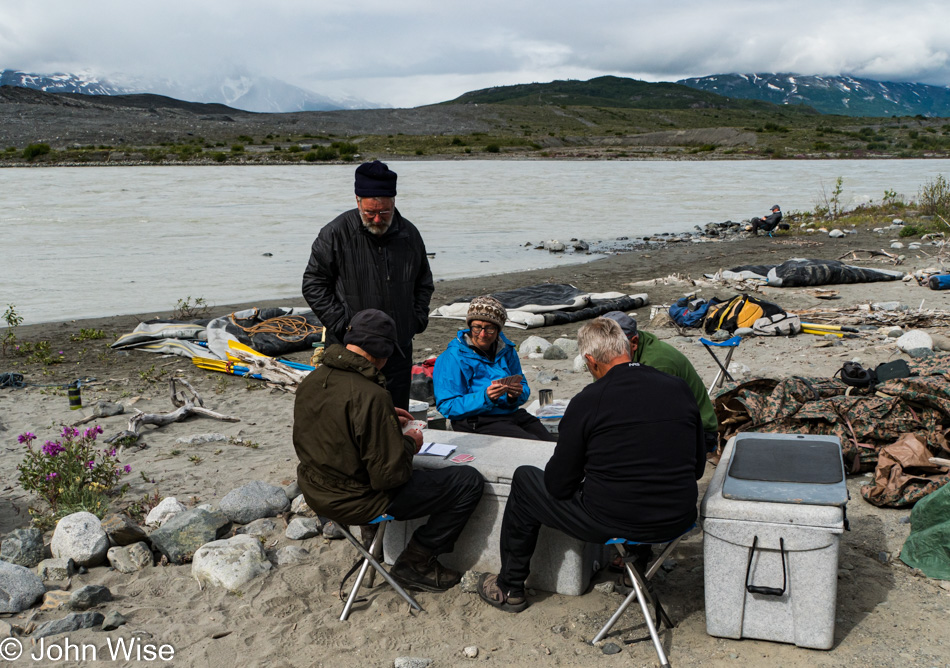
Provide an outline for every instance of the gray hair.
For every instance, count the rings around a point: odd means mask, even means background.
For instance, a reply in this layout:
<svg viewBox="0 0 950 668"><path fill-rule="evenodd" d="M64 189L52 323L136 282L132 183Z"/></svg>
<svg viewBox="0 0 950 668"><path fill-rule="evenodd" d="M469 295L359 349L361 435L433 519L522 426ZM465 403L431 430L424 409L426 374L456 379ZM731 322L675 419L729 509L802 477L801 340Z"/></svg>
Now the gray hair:
<svg viewBox="0 0 950 668"><path fill-rule="evenodd" d="M620 356L630 354L630 343L617 322L608 318L598 317L583 325L578 332L578 347L581 355L590 355L599 363L607 363Z"/></svg>

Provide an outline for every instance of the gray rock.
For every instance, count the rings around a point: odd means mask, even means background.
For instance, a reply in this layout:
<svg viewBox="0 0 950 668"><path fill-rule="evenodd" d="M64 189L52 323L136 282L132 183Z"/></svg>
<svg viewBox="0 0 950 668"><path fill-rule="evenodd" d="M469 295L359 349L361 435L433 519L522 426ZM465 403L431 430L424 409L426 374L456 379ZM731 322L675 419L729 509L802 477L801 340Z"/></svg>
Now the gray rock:
<svg viewBox="0 0 950 668"><path fill-rule="evenodd" d="M530 336L524 340L519 347L519 355L526 355L538 352L543 354L545 350L551 346L550 342L543 338L538 336Z"/></svg>
<svg viewBox="0 0 950 668"><path fill-rule="evenodd" d="M147 534L144 529L127 516L123 514L111 514L102 519L101 526L109 538L111 544L117 546L127 546L147 539Z"/></svg>
<svg viewBox="0 0 950 668"><path fill-rule="evenodd" d="M293 501L297 497L301 495L301 490L296 480L283 488L285 494L289 500Z"/></svg>
<svg viewBox="0 0 950 668"><path fill-rule="evenodd" d="M120 613L116 611L111 611L105 615L105 617L102 623L102 631L109 631L114 630L127 623L127 619Z"/></svg>
<svg viewBox="0 0 950 668"><path fill-rule="evenodd" d="M897 241L890 243L890 248L895 249L899 249L904 248L904 244L901 242L895 242Z"/></svg>
<svg viewBox="0 0 950 668"><path fill-rule="evenodd" d="M57 620L52 620L41 625L30 634L32 638L37 639L59 634L73 632L85 628L91 628L101 625L105 619L101 612L85 612L83 613L73 613L64 618Z"/></svg>
<svg viewBox="0 0 950 668"><path fill-rule="evenodd" d="M603 654L608 655L613 655L618 654L622 651L620 647L614 643L610 642L605 644L602 648Z"/></svg>
<svg viewBox="0 0 950 668"><path fill-rule="evenodd" d="M34 573L26 567L0 560L0 613L19 613L29 608L43 596L46 590L42 580Z"/></svg>
<svg viewBox="0 0 950 668"><path fill-rule="evenodd" d="M834 229L829 232L829 237L832 238L840 238L845 236L845 234L842 230L838 229Z"/></svg>
<svg viewBox="0 0 950 668"><path fill-rule="evenodd" d="M397 657L394 661L394 668L428 668L433 665L433 660L428 658L410 657Z"/></svg>
<svg viewBox="0 0 950 668"><path fill-rule="evenodd" d="M113 599L111 592L107 587L100 585L86 585L75 591L70 595L69 605L72 610L86 610L105 602L112 601Z"/></svg>
<svg viewBox="0 0 950 668"><path fill-rule="evenodd" d="M543 242L543 248L551 252L563 252L565 249L565 245L561 242L557 240L548 240Z"/></svg>
<svg viewBox="0 0 950 668"><path fill-rule="evenodd" d="M582 373L587 371L585 359L582 355L578 355L574 358L573 365L573 371L576 373Z"/></svg>
<svg viewBox="0 0 950 668"><path fill-rule="evenodd" d="M275 558L277 566L282 566L299 563L307 562L311 560L311 556L309 551L299 546L292 545L280 548L276 552Z"/></svg>
<svg viewBox="0 0 950 668"><path fill-rule="evenodd" d="M753 335L754 331L753 328L747 327L740 327L735 330L734 334L735 336L746 337Z"/></svg>
<svg viewBox="0 0 950 668"><path fill-rule="evenodd" d="M463 649L463 656L470 659L474 659L478 657L479 650L477 646L468 646Z"/></svg>
<svg viewBox="0 0 950 668"><path fill-rule="evenodd" d="M145 521L146 526L153 527L158 527L165 523L172 517L187 510L188 509L174 497L167 497L149 511Z"/></svg>
<svg viewBox="0 0 950 668"><path fill-rule="evenodd" d="M536 376L536 382L541 385L550 384L558 380L558 376L554 372L550 372L545 370L539 370Z"/></svg>
<svg viewBox="0 0 950 668"><path fill-rule="evenodd" d="M555 340L553 345L561 349L570 357L578 354L578 345L576 340L562 337Z"/></svg>
<svg viewBox="0 0 950 668"><path fill-rule="evenodd" d="M678 563L675 559L671 558L667 558L661 565L661 569L667 572L671 572L673 570L677 567Z"/></svg>
<svg viewBox="0 0 950 668"><path fill-rule="evenodd" d="M42 561L45 556L45 550L42 531L35 528L15 529L7 535L0 547L0 559L15 564L29 568L33 568Z"/></svg>
<svg viewBox="0 0 950 668"><path fill-rule="evenodd" d="M278 530L277 522L270 518L264 518L256 520L237 530L235 534L245 534L258 537L262 536L266 536Z"/></svg>
<svg viewBox="0 0 950 668"><path fill-rule="evenodd" d="M933 344L934 350L946 351L950 351L950 338L939 334L930 334Z"/></svg>
<svg viewBox="0 0 950 668"><path fill-rule="evenodd" d="M121 404L111 402L104 400L99 400L92 414L96 417L109 417L123 414L126 408Z"/></svg>
<svg viewBox="0 0 950 668"><path fill-rule="evenodd" d="M902 329L898 326L893 326L889 327L882 327L881 331L886 337L891 338L897 338L901 337L904 333Z"/></svg>
<svg viewBox="0 0 950 668"><path fill-rule="evenodd" d="M199 445L207 443L228 441L228 437L220 433L207 433L203 434L196 434L179 438L174 442L178 445Z"/></svg>
<svg viewBox="0 0 950 668"><path fill-rule="evenodd" d="M558 346L552 345L543 352L543 359L550 360L563 360L568 359L568 354Z"/></svg>
<svg viewBox="0 0 950 668"><path fill-rule="evenodd" d="M43 580L64 580L70 578L75 574L76 570L74 560L67 558L55 558L42 560L36 567L36 574Z"/></svg>
<svg viewBox="0 0 950 668"><path fill-rule="evenodd" d="M344 539L345 537L341 530L337 527L335 522L329 521L322 524L322 531L323 537L329 540L333 540Z"/></svg>
<svg viewBox="0 0 950 668"><path fill-rule="evenodd" d="M589 251L589 244L581 240L573 242L573 248L577 251Z"/></svg>
<svg viewBox="0 0 950 668"><path fill-rule="evenodd" d="M891 554L885 551L879 551L877 557L880 563L887 564L890 560Z"/></svg>
<svg viewBox="0 0 950 668"><path fill-rule="evenodd" d="M598 584L594 586L594 590L604 594L612 594L615 590L615 583L611 581L607 581Z"/></svg>
<svg viewBox="0 0 950 668"><path fill-rule="evenodd" d="M316 517L316 513L308 506L304 496L300 493L293 501L291 505L291 512L296 515L300 515L310 517Z"/></svg>
<svg viewBox="0 0 950 668"><path fill-rule="evenodd" d="M102 527L99 518L89 512L78 512L64 517L58 522L54 531L51 543L51 549L53 557L72 559L77 566L95 566L104 562L109 545L109 539Z"/></svg>
<svg viewBox="0 0 950 668"><path fill-rule="evenodd" d="M272 568L260 543L256 538L244 534L225 540L214 541L201 546L194 555L192 567L192 574L195 579L202 583L223 587L232 592Z"/></svg>
<svg viewBox="0 0 950 668"><path fill-rule="evenodd" d="M289 522L285 534L288 539L295 540L302 540L321 535L321 528L319 522L316 518L302 517L296 517Z"/></svg>
<svg viewBox="0 0 950 668"><path fill-rule="evenodd" d="M904 352L912 358L919 359L933 357L935 353L931 349L925 348L913 348Z"/></svg>
<svg viewBox="0 0 950 668"><path fill-rule="evenodd" d="M209 512L199 509L192 509L174 516L149 536L153 545L173 563L180 564L187 563L201 546L214 540L228 531L230 524L229 519L219 512Z"/></svg>
<svg viewBox="0 0 950 668"><path fill-rule="evenodd" d="M897 339L896 344L899 350L909 353L911 349L925 348L929 350L933 350L933 341L929 334L922 330L916 329L907 332Z"/></svg>
<svg viewBox="0 0 950 668"><path fill-rule="evenodd" d="M221 501L219 505L220 510L226 514L231 521L241 524L247 524L257 519L274 516L288 509L290 505L290 501L282 488L260 481L253 481L229 492Z"/></svg>
<svg viewBox="0 0 950 668"><path fill-rule="evenodd" d="M711 336L711 340L718 342L724 341L732 337L731 333L725 330L719 330L715 331Z"/></svg>
<svg viewBox="0 0 950 668"><path fill-rule="evenodd" d="M143 542L139 542L128 546L118 546L110 548L107 554L107 558L111 566L116 570L122 573L128 574L133 573L153 565L154 561L153 554L147 543Z"/></svg>

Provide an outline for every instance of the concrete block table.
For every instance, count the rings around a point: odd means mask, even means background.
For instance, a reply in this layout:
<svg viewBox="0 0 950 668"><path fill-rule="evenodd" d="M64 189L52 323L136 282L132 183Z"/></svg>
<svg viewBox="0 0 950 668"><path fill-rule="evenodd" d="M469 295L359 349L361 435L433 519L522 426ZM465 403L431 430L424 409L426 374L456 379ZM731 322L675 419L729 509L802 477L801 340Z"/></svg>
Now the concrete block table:
<svg viewBox="0 0 950 668"><path fill-rule="evenodd" d="M435 430L424 430L424 441L456 445L456 451L448 458L416 455L413 465L418 468L440 468L459 465L450 461L456 454L471 454L476 458L469 464L481 472L486 482L483 496L453 552L439 558L447 565L461 571L474 570L498 573L500 567L499 544L504 507L509 495L514 470L520 465L532 465L543 469L553 451L554 443ZM558 531L542 527L537 548L531 562L531 572L526 585L536 589L568 595L579 595L585 592L594 572L606 563L604 546L573 539ZM393 522L385 534L384 553L386 562L391 564L408 542L414 530L423 523L424 519L405 522Z"/></svg>

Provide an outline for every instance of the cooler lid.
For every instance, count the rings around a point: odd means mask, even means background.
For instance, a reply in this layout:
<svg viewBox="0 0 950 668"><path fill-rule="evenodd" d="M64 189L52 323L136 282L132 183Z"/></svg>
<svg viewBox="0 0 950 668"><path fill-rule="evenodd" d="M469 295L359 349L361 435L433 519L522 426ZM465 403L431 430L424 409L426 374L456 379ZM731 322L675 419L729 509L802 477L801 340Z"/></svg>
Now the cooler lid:
<svg viewBox="0 0 950 668"><path fill-rule="evenodd" d="M802 434L768 434L742 433L735 437L734 446L723 483L722 494L724 498L737 500L814 505L845 505L848 499L840 442L837 437Z"/></svg>

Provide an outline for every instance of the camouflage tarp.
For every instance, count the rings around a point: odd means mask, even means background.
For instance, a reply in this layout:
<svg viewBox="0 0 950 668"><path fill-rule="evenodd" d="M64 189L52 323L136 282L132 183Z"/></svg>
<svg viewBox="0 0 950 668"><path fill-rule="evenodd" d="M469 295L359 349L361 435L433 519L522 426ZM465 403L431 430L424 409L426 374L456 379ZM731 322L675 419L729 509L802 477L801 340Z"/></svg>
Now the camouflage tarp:
<svg viewBox="0 0 950 668"><path fill-rule="evenodd" d="M853 472L873 470L876 466L879 449L896 441L902 433L911 432L926 434L928 447L935 452L947 446L945 433L950 425L950 355L942 355L923 360L910 360L909 365L918 376L891 380L876 386L872 392L851 388L835 378L792 377L783 379L755 378L726 386L713 400L720 424L720 432L724 439L742 431L835 435L840 438L846 466Z"/></svg>
<svg viewBox="0 0 950 668"><path fill-rule="evenodd" d="M861 487L862 498L875 505L895 507L912 506L919 500L947 484L950 479L945 467L930 463L931 454L926 445L926 436L909 433L905 433L894 443L883 447L880 451L873 483Z"/></svg>

